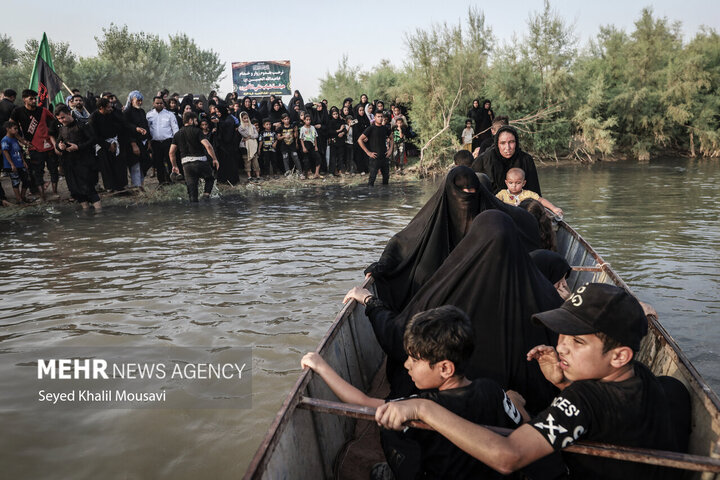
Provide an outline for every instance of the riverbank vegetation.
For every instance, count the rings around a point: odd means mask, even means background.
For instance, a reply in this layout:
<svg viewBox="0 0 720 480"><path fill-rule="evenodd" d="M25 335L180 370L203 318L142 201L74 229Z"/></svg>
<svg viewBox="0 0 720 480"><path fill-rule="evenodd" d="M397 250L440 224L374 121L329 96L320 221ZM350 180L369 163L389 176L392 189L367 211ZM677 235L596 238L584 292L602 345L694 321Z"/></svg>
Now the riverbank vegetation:
<svg viewBox="0 0 720 480"><path fill-rule="evenodd" d="M322 78L320 97L328 99L330 104L339 104L346 95L357 99L364 92L370 97L403 103L409 109L414 128L419 133L418 146L424 149L420 168L429 170L438 161L445 166L459 146L458 138L473 98L491 98L495 115L508 115L521 134L522 147L541 159L573 158L584 163L612 157L626 157L646 161L652 156L669 152L691 156L720 156L720 37L715 30L703 28L687 41L683 41L679 23L655 16L650 8L644 8L630 33L609 25L602 27L586 46L580 47L575 30L546 2L542 11L533 13L526 22L525 33L505 42L497 41L481 10L470 8L465 21L456 25L442 24L406 33L407 63L397 67L386 61L366 71L351 65L347 58L342 59L336 70Z"/></svg>

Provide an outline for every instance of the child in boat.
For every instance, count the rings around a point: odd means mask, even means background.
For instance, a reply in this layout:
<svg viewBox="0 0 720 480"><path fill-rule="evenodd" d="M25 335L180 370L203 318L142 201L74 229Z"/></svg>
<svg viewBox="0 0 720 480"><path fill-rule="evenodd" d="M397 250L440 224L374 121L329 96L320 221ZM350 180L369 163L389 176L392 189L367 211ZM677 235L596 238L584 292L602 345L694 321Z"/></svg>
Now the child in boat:
<svg viewBox="0 0 720 480"><path fill-rule="evenodd" d="M464 418L477 423L514 428L520 423L521 417L513 402L497 383L489 379L468 380L463 373L474 347L472 327L469 318L456 307L447 305L416 314L407 324L402 341L408 355L405 365L416 387L422 391L414 397L432 400ZM388 432L391 436L383 436L384 449L395 478L495 478L499 476L486 466L473 459L436 432L412 429L402 433ZM319 354L313 352L305 355L301 362L302 368L309 368L319 374L341 401L376 408L384 404L384 399L370 397L340 377ZM366 303L372 296L368 290L355 287L346 297L346 301L352 298Z"/></svg>
<svg viewBox="0 0 720 480"><path fill-rule="evenodd" d="M686 389L666 386L667 377L655 377L646 366L635 360L642 339L647 332L648 323L643 306L624 289L605 284L591 283L578 288L561 307L534 315L533 319L559 334L557 349L542 345L534 348L527 353L528 360L537 360L546 378L562 391L547 408L506 438L459 417L436 403L421 399L389 403L377 408L376 419L383 427L398 429L409 419L422 420L470 454L498 471L507 474L580 440L588 440L625 446L677 451L688 434L680 426L689 424L689 401ZM567 455L565 459L571 478L616 479L675 478L679 472L650 465L584 455Z"/></svg>
<svg viewBox="0 0 720 480"><path fill-rule="evenodd" d="M562 217L563 213L562 209L555 206L550 202L533 191L523 189L526 183L525 176L525 172L519 168L512 168L507 171L505 182L507 188L497 193L496 197L505 203L517 206L525 199L530 198L537 200L545 207L552 211L557 217Z"/></svg>

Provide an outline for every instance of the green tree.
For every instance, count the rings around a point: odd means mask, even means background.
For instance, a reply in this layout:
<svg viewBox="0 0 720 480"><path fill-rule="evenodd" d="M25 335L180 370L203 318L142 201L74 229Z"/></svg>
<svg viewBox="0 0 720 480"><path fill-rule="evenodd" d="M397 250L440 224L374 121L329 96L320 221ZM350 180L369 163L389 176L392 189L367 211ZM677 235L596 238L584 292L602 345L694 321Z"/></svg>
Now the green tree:
<svg viewBox="0 0 720 480"><path fill-rule="evenodd" d="M211 50L202 50L196 45L194 40L183 34L169 36L169 56L168 60L173 74L169 74L167 82L164 86L171 90L186 92L206 92L212 89L218 89L221 78L225 65L221 62L217 53Z"/></svg>
<svg viewBox="0 0 720 480"><path fill-rule="evenodd" d="M320 98L326 98L330 105L341 105L344 98L349 96L358 101L361 94L362 87L360 81L361 71L359 67L352 67L349 63L347 55L343 55L334 73L326 72L325 78L320 80Z"/></svg>

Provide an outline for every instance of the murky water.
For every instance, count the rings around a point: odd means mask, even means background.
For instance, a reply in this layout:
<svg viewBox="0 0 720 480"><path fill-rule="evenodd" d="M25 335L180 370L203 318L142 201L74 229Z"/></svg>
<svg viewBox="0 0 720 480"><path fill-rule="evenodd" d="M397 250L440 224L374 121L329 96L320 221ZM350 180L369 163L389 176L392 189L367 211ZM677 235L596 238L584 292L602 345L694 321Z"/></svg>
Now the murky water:
<svg viewBox="0 0 720 480"><path fill-rule="evenodd" d="M410 219L435 188L431 184L393 185L388 188L331 187L284 198L223 199L196 206L165 205L110 209L97 216L66 210L39 217L20 218L0 223L0 352L59 346L136 346L150 349L162 346L253 346L253 408L242 410L76 410L60 414L50 409L27 412L0 391L0 465L6 478L238 478L244 471L297 375L300 355L315 348L340 307L343 293L362 280L362 268L378 256L386 240ZM541 169L540 175L545 195L566 211L566 218L612 265L641 298L655 305L663 323L714 389L720 391L720 318L719 219L720 167L717 162L676 159L641 165L629 163Z"/></svg>

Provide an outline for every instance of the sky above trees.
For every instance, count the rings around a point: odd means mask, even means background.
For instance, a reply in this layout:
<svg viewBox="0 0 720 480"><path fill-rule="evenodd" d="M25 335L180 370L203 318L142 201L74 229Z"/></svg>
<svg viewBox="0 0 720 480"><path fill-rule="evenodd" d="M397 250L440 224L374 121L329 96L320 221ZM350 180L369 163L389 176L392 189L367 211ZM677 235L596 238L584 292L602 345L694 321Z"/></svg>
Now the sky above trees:
<svg viewBox="0 0 720 480"><path fill-rule="evenodd" d="M368 69L385 59L400 67L410 54L404 40L418 29L428 29L435 23L457 24L465 21L469 5L482 10L499 46L512 41L513 34L521 36L527 32L527 20L532 13L543 9L543 0L491 2L417 0L412 2L370 1L352 4L344 2L275 0L270 10L267 3L258 3L256 8L240 3L223 0L204 4L193 1L152 2L131 0L120 3L103 0L76 3L69 7L58 8L57 3L44 0L33 2L33 13L28 13L26 4L14 0L3 6L3 34L12 38L15 48L22 50L27 39L40 39L44 30L52 42L66 42L75 54L86 57L98 55L97 38L113 23L120 26L127 25L131 32L150 32L167 41L169 35L187 34L202 50L213 50L225 65L224 79L220 83L220 92L231 90L230 62L268 60L290 60L292 64L292 87L311 97L319 94L321 77L335 70L345 54L350 64ZM631 30L644 7L651 5L655 16L681 22L681 33L688 42L702 25L720 29L720 3L711 0L655 1L609 0L602 2L577 2L570 0L555 0L550 3L568 23L573 25L581 48L598 34L601 26L611 24L619 29ZM42 10L49 12L43 22Z"/></svg>

